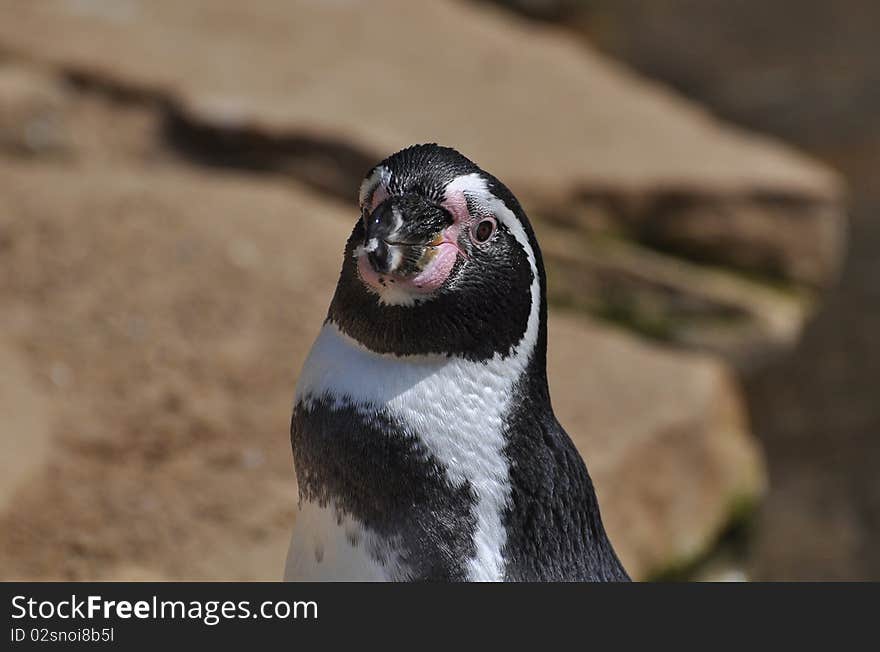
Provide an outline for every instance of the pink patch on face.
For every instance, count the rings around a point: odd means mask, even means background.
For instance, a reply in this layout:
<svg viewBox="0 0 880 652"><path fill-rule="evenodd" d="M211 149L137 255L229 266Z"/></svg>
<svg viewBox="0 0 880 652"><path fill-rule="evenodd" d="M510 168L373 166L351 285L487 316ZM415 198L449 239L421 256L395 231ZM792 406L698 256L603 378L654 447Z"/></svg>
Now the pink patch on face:
<svg viewBox="0 0 880 652"><path fill-rule="evenodd" d="M429 292L436 290L445 282L452 270L458 254L458 246L453 242L442 242L438 247L438 251L429 263L418 275L407 281L407 285L413 285L416 291Z"/></svg>
<svg viewBox="0 0 880 652"><path fill-rule="evenodd" d="M369 264L366 252L359 255L357 263L358 273L363 282L370 286L381 294L385 290L395 289L407 291L414 294L427 294L436 290L445 282L452 270L458 254L458 247L455 242L445 241L440 243L434 256L423 270L414 277L402 277L393 273L379 273Z"/></svg>
<svg viewBox="0 0 880 652"><path fill-rule="evenodd" d="M387 199L389 195L386 184L380 182L372 194L370 202L370 212L374 211L378 205Z"/></svg>
<svg viewBox="0 0 880 652"><path fill-rule="evenodd" d="M366 284L380 291L384 286L380 283L380 276L369 263L367 257L366 253L362 253L358 258L357 263L358 273L360 277Z"/></svg>
<svg viewBox="0 0 880 652"><path fill-rule="evenodd" d="M454 224L459 226L470 221L471 217L468 211L466 198L462 191L452 192L447 190L445 198L441 205L453 215Z"/></svg>

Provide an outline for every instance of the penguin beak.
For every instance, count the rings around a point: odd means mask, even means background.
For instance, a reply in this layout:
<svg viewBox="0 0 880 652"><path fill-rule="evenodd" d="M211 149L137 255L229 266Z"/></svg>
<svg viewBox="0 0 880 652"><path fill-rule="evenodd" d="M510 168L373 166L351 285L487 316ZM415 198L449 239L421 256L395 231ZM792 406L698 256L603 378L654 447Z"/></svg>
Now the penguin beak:
<svg viewBox="0 0 880 652"><path fill-rule="evenodd" d="M363 250L372 269L378 274L390 274L403 279L414 277L424 270L433 258L439 245L444 242L444 230L454 222L449 212L416 194L389 197L371 213L364 215L364 239Z"/></svg>

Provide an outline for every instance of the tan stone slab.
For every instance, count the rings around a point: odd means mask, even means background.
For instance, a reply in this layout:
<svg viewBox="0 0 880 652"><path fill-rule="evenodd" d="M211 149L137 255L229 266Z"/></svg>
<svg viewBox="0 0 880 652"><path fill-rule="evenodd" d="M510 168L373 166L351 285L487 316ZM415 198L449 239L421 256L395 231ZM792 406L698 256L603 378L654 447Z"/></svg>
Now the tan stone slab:
<svg viewBox="0 0 880 652"><path fill-rule="evenodd" d="M17 494L34 475L42 471L48 459L52 443L48 410L49 402L43 391L36 384L30 368L25 364L20 354L6 342L0 342L0 512L14 503Z"/></svg>
<svg viewBox="0 0 880 652"><path fill-rule="evenodd" d="M159 577L173 579L273 579L279 576L286 537L295 513L295 493L287 433L295 376L320 326L338 276L343 244L357 215L353 208L323 200L293 184L253 176L203 173L184 168L9 163L0 160L0 279L0 301L22 317L7 333L25 350L27 363L3 382L24 385L31 369L64 365L67 383L46 409L61 443L45 468L0 518L0 568L7 579ZM588 322L555 313L551 314L550 377L557 414L589 462L611 536L635 577L700 551L727 520L732 500L761 491L760 461L743 420L735 391L721 366L702 357L667 352ZM18 400L0 416L8 421Z"/></svg>
<svg viewBox="0 0 880 652"><path fill-rule="evenodd" d="M688 562L707 550L737 509L756 500L763 494L765 479L762 455L749 431L738 389L722 365L706 356L671 352L571 316L556 314L550 319L548 352L551 395L557 416L586 459L597 489L605 525L624 565L636 579Z"/></svg>
<svg viewBox="0 0 880 652"><path fill-rule="evenodd" d="M571 191L579 186L698 188L703 191L743 192L758 189L828 198L837 196L838 180L828 170L776 142L719 123L700 108L610 62L563 32L530 24L495 10L462 2L413 3L406 0L330 2L302 0L288 2L220 0L87 1L51 0L5 0L0 7L12 19L0 21L0 48L135 87L153 89L169 97L204 122L329 137L381 156L413 142L434 141L456 146L518 190Z"/></svg>

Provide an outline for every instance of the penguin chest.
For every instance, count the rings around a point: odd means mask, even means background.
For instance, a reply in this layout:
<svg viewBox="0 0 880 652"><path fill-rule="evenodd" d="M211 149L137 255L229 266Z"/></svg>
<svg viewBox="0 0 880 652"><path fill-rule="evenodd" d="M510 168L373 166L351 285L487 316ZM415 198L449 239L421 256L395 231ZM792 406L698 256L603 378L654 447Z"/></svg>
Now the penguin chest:
<svg viewBox="0 0 880 652"><path fill-rule="evenodd" d="M389 555L390 548L366 531L360 523L342 513L331 505L322 506L317 502L303 501L300 506L289 548L285 570L285 581L392 581L400 578L400 568Z"/></svg>
<svg viewBox="0 0 880 652"><path fill-rule="evenodd" d="M506 536L502 518L510 497L509 466L504 450L504 420L516 378L502 364L458 360L440 356L411 359L377 355L365 350L327 323L318 338L299 378L291 434L301 505L288 560L287 576L292 579L402 579L499 580L505 571L502 555Z"/></svg>
<svg viewBox="0 0 880 652"><path fill-rule="evenodd" d="M387 579L466 580L465 562L474 555L476 495L470 482L452 482L443 464L386 409L368 408L326 396L296 405L291 431L302 512L296 525L291 552L291 568L302 568L322 576L357 579Z"/></svg>

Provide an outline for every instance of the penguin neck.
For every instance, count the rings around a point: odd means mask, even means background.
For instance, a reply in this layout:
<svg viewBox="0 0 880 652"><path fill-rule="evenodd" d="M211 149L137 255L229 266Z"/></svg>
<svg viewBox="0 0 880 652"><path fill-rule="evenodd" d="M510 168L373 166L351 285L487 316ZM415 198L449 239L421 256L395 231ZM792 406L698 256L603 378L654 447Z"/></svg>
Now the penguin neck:
<svg viewBox="0 0 880 652"><path fill-rule="evenodd" d="M505 416L521 396L511 394L516 387L529 387L533 394L529 400L549 407L549 396L543 362L545 355L535 347L533 341L507 355L498 354L487 360L474 361L464 357L443 354L401 355L374 352L328 319L324 325L302 369L296 392L296 404L324 397L333 402L355 405L364 411L381 410L394 410L409 404L426 403L418 409L428 409L430 405L437 406L437 420L442 421L453 415L465 413L479 423L482 415ZM420 422L427 424L427 413Z"/></svg>

